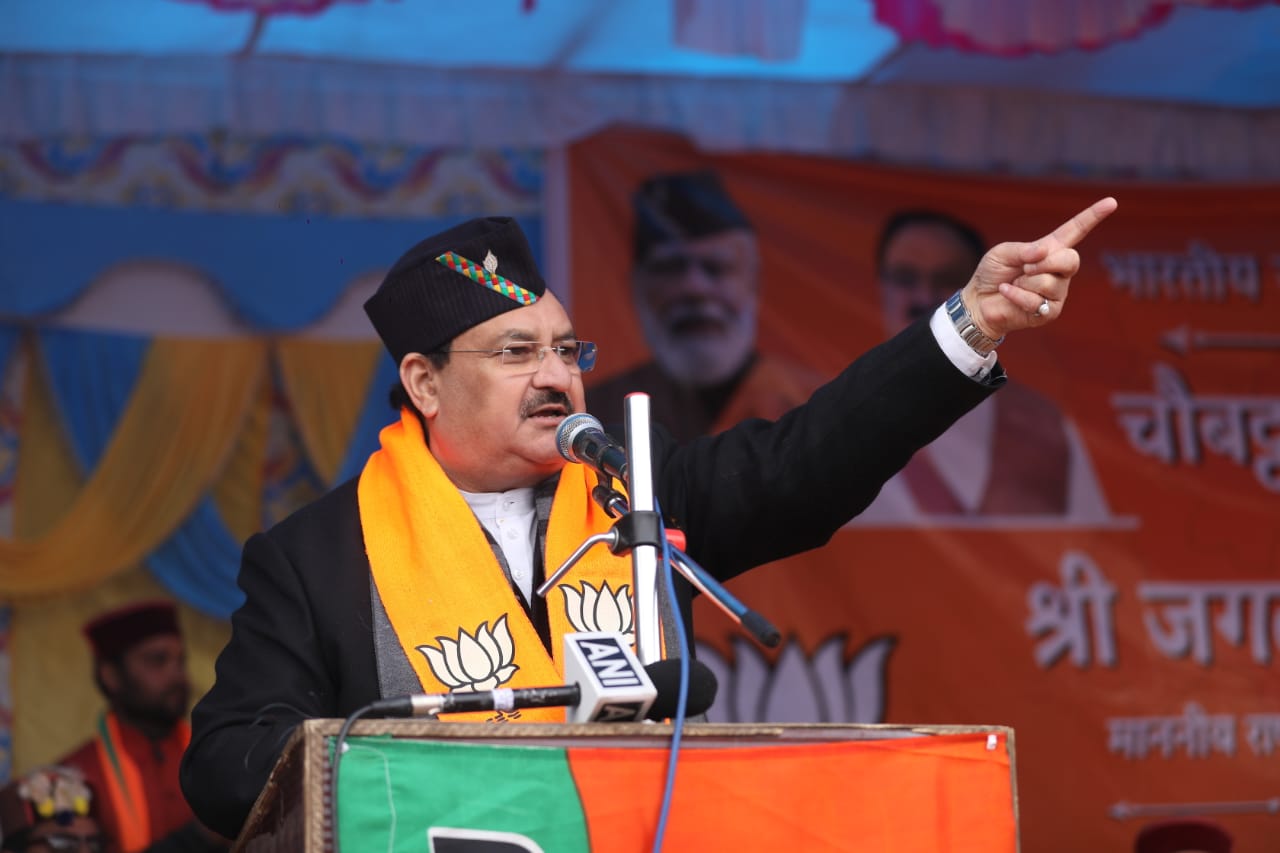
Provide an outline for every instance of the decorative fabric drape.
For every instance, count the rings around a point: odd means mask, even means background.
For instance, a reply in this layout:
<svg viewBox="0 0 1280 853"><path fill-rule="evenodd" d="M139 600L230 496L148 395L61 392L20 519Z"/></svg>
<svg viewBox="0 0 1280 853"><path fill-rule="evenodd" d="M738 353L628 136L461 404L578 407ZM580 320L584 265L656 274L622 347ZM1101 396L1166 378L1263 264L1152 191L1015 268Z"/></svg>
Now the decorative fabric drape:
<svg viewBox="0 0 1280 853"><path fill-rule="evenodd" d="M378 342L284 338L269 344L259 339L181 340L67 329L38 330L29 393L48 397L47 406L28 406L19 478L31 483L58 465L85 482L72 507L41 507L41 489L16 489L29 516L42 519L40 536L0 539L0 596L16 597L57 592L88 586L140 561L172 595L210 616L226 619L242 599L235 582L243 540L261 527L271 392L265 379L272 357L308 462L327 486L355 477L377 445L377 432L394 418L387 392L398 379L397 367ZM19 328L0 326L0 365L19 339ZM55 532L76 529L72 539L54 541ZM148 521L144 507L160 508ZM61 568L51 573L42 570L56 562ZM115 528L135 531L130 538Z"/></svg>
<svg viewBox="0 0 1280 853"><path fill-rule="evenodd" d="M246 416L239 434L220 478L213 488L212 494L220 515L237 541L242 542L262 527L264 499L263 495L265 476L263 462L266 452L270 417L272 389L268 383L262 382Z"/></svg>
<svg viewBox="0 0 1280 853"><path fill-rule="evenodd" d="M61 413L61 423L82 473L87 474L95 469L112 436L137 382L151 342L142 337L60 329L48 329L37 332L40 360L48 380L50 392Z"/></svg>
<svg viewBox="0 0 1280 853"><path fill-rule="evenodd" d="M207 341L157 339L151 343L127 406L87 483L65 515L37 540L0 540L0 595L10 598L53 593L94 584L137 562L159 547L190 513L211 486L226 459L262 375L265 359L264 344L255 340ZM17 502L24 500L24 491L19 481Z"/></svg>
<svg viewBox="0 0 1280 853"><path fill-rule="evenodd" d="M39 332L41 356L50 384L50 390L62 415L60 420L83 472L93 472L108 445L134 388L151 341L141 337L74 330L51 329ZM153 574L171 593L216 617L227 618L243 598L235 584L241 543L222 520L212 498L207 497L199 503L194 513L146 559Z"/></svg>
<svg viewBox="0 0 1280 853"><path fill-rule="evenodd" d="M380 342L332 342L303 339L285 339L277 343L276 352L282 385L290 401L301 437L312 465L326 484L335 485L340 482L357 424L366 420L366 409L373 406L382 426L394 419L387 398L388 387L373 380L382 362L392 363Z"/></svg>
<svg viewBox="0 0 1280 853"><path fill-rule="evenodd" d="M389 391L399 380L398 366L389 354L385 354L376 362L376 370L369 385L363 408L335 481L341 483L359 475L370 455L379 448L378 436L381 429L395 419L395 413L391 411L389 403Z"/></svg>

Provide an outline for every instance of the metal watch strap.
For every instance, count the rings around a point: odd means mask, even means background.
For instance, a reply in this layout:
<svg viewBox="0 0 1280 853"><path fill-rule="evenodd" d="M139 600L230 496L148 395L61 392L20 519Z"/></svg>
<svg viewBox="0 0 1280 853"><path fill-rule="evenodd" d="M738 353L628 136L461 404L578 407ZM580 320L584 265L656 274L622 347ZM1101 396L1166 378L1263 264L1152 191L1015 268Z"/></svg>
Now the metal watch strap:
<svg viewBox="0 0 1280 853"><path fill-rule="evenodd" d="M1003 336L998 339L992 339L984 333L973 320L962 299L962 291L956 291L946 302L945 308L957 332L967 345L977 353L984 356L988 355L1004 340Z"/></svg>

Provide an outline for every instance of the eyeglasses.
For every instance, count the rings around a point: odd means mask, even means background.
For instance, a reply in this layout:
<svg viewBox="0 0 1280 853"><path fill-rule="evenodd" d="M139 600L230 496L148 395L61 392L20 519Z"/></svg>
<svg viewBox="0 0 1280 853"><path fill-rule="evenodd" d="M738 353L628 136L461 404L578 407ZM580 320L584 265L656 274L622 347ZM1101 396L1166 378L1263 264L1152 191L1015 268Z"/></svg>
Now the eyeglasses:
<svg viewBox="0 0 1280 853"><path fill-rule="evenodd" d="M499 350L482 350L452 349L440 351L451 353L469 353L500 357L500 363L504 368L538 370L548 352L554 352L568 369L588 372L594 368L597 355L597 344L589 341L576 341L548 346L527 342L511 343Z"/></svg>
<svg viewBox="0 0 1280 853"><path fill-rule="evenodd" d="M100 834L85 836L69 833L53 833L45 836L31 838L28 842L28 849L41 849L42 845L55 853L80 853L83 849L92 853L101 853L105 848L105 837Z"/></svg>

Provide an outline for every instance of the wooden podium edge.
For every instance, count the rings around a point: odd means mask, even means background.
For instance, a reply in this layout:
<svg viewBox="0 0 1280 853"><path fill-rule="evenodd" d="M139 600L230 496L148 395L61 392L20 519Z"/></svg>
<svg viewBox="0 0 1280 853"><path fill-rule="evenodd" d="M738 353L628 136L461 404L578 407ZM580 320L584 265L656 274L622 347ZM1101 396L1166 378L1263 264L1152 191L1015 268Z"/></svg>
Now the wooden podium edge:
<svg viewBox="0 0 1280 853"><path fill-rule="evenodd" d="M309 719L295 727L232 849L236 853L264 850L326 851L332 849L329 794L329 740L340 733L343 719ZM751 723L747 724L687 723L683 730L683 749L765 743L842 742L853 740L879 740L961 734L1003 735L1009 760L1010 784L1017 850L1021 852L1020 807L1016 779L1015 731L1009 726L989 725L793 723ZM348 735L352 737L384 736L484 743L503 741L561 746L566 738L589 740L601 745L618 746L648 744L673 734L674 726L664 723L559 724L555 723L462 723L407 719L373 719L354 722ZM318 792L322 808L301 808L302 801Z"/></svg>

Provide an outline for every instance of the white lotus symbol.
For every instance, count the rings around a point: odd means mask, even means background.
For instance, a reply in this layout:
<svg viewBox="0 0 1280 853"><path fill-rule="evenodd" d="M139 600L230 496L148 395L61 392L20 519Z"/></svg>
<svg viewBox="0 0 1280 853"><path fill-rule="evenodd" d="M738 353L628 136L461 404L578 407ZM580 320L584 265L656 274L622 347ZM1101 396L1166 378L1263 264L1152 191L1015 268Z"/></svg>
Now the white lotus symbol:
<svg viewBox="0 0 1280 853"><path fill-rule="evenodd" d="M718 699L706 715L711 722L775 722L874 723L884 722L887 659L896 642L893 637L880 637L864 644L846 664L843 659L848 638L840 633L829 638L807 660L800 645L793 640L787 642L773 666L749 640L733 638L733 661L728 661L704 643L696 643L696 657L713 671L719 684Z"/></svg>
<svg viewBox="0 0 1280 853"><path fill-rule="evenodd" d="M581 591L565 583L559 586L565 597L566 616L576 632L614 632L623 634L633 641L632 605L628 585L622 585L615 593L604 580L602 589L598 590L583 580Z"/></svg>
<svg viewBox="0 0 1280 853"><path fill-rule="evenodd" d="M514 646L507 624L507 616L503 614L490 629L487 622L481 623L473 635L460 628L456 640L441 636L435 638L440 646L422 645L416 647L426 658L436 678L454 692L472 692L493 689L510 680L519 668L513 664Z"/></svg>

